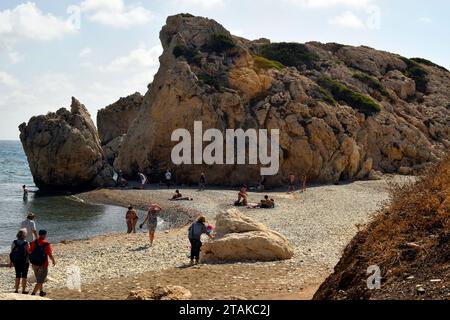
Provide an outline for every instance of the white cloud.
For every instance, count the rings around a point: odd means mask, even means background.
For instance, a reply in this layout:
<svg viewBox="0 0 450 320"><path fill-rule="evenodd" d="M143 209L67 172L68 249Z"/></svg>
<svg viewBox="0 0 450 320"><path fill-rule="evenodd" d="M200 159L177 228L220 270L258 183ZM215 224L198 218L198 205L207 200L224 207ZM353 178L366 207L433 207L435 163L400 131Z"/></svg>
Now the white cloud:
<svg viewBox="0 0 450 320"><path fill-rule="evenodd" d="M159 57L163 51L161 44L150 48L142 47L133 50L128 54L124 56L118 57L105 66L100 66L100 71L113 72L118 72L126 70L134 69L135 70L148 69L152 67L154 68L159 66Z"/></svg>
<svg viewBox="0 0 450 320"><path fill-rule="evenodd" d="M127 28L135 26L145 25L153 18L153 14L148 10L141 6L135 5L130 5L126 6L122 0L85 0L80 5L82 12L88 13L88 20L104 25L117 28Z"/></svg>
<svg viewBox="0 0 450 320"><path fill-rule="evenodd" d="M360 18L350 11L347 11L340 15L335 17L329 21L331 25L336 25L341 27L357 29L362 29L366 28L366 27L364 23Z"/></svg>
<svg viewBox="0 0 450 320"><path fill-rule="evenodd" d="M310 8L324 8L336 6L360 7L365 7L377 1L375 0L285 0L285 1L293 4L302 6Z"/></svg>
<svg viewBox="0 0 450 320"><path fill-rule="evenodd" d="M427 17L421 17L417 20L419 20L419 22L427 24L429 24L433 23L433 20L431 18Z"/></svg>
<svg viewBox="0 0 450 320"><path fill-rule="evenodd" d="M92 49L88 47L87 47L83 49L82 49L79 54L79 57L84 58L88 56L92 53Z"/></svg>
<svg viewBox="0 0 450 320"><path fill-rule="evenodd" d="M32 2L26 2L28 3L21 4L11 10L8 9L0 12L0 36L5 39L13 40L14 41L23 38L44 41L54 40L62 37L66 34L74 33L76 30L74 26L60 18L49 14L45 14Z"/></svg>
<svg viewBox="0 0 450 320"><path fill-rule="evenodd" d="M18 85L19 83L17 79L13 76L6 72L0 70L0 85L2 85L10 87L14 87Z"/></svg>
<svg viewBox="0 0 450 320"><path fill-rule="evenodd" d="M225 4L223 0L175 0L173 1L176 6L189 7L196 7L200 6L201 7L210 8L218 6L222 6Z"/></svg>

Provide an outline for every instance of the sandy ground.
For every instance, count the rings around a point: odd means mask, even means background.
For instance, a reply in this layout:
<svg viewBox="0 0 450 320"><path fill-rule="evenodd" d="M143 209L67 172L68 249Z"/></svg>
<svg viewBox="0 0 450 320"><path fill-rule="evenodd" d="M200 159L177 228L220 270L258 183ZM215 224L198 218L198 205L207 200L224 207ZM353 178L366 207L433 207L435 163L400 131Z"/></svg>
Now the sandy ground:
<svg viewBox="0 0 450 320"><path fill-rule="evenodd" d="M295 255L291 260L271 263L241 263L187 267L188 244L186 227L157 233L155 247L149 248L146 234L142 231L135 235L109 235L86 240L55 244L54 249L58 264L50 270L50 280L47 284L50 299L125 299L131 290L151 288L155 285L181 285L191 290L194 299L310 299L321 282L328 276L339 259L344 248L358 230L358 225L366 223L388 198L388 182L406 183L412 179L407 177L394 176L378 181L363 181L340 185L310 187L305 194L296 193L288 195L284 192L268 192L278 205L272 210L242 209L244 213L286 236L295 248ZM214 224L214 217L223 209L230 208L237 195L237 190L210 190L202 192L181 189L183 195L193 197L194 201L172 203L167 200L174 190L151 189L147 190L100 190L78 195L86 201L127 206L129 202L144 210L149 201L158 202L173 219L174 212L183 212L179 215L182 223L200 213L205 214L210 222ZM14 276L13 271L5 267L5 256L0 263L0 292L10 292ZM81 270L81 292L67 289L68 271L72 265ZM250 193L250 202L258 202L264 194Z"/></svg>

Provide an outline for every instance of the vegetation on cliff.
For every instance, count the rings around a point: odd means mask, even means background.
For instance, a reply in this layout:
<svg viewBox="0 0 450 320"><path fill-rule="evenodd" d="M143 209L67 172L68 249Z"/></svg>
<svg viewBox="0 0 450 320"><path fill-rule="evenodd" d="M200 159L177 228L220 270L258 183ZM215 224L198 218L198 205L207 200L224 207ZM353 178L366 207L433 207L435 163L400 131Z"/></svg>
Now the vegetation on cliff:
<svg viewBox="0 0 450 320"><path fill-rule="evenodd" d="M334 99L339 101L343 101L352 107L358 110L363 113L367 116L370 116L376 113L381 111L381 106L369 97L360 93L354 91L350 89L345 85L328 77L324 76L318 80L318 84L325 90L331 93Z"/></svg>
<svg viewBox="0 0 450 320"><path fill-rule="evenodd" d="M263 46L259 49L260 55L270 60L278 61L280 63L285 66L294 67L300 69L304 66L310 68L314 68L314 62L318 60L318 56L311 52L306 45L298 43L288 43L283 42L279 43L275 43L267 44Z"/></svg>

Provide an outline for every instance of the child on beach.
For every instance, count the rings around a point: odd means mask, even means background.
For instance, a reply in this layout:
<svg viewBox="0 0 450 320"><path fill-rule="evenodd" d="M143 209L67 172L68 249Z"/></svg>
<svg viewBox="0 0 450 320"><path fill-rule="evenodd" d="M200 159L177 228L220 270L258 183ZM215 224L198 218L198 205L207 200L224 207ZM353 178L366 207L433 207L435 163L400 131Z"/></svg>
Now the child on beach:
<svg viewBox="0 0 450 320"><path fill-rule="evenodd" d="M30 292L26 291L27 283L27 278L29 267L29 259L28 254L29 248L29 244L26 240L26 233L27 233L25 229L21 229L17 234L16 239L12 244L11 248L9 268L10 267L14 266L16 275L15 284L15 293L18 293L19 287L21 281L22 287L22 294L27 294Z"/></svg>
<svg viewBox="0 0 450 320"><path fill-rule="evenodd" d="M162 209L159 205L151 203L148 209L148 213L144 221L140 226L141 230L142 229L144 224L147 222L148 231L149 233L150 247L154 246L153 245L155 232L156 232L157 224L158 220L157 219L158 214L162 211Z"/></svg>
<svg viewBox="0 0 450 320"><path fill-rule="evenodd" d="M132 205L130 205L126 214L127 232L128 234L135 233L136 233L136 226L138 219L137 213L136 212Z"/></svg>

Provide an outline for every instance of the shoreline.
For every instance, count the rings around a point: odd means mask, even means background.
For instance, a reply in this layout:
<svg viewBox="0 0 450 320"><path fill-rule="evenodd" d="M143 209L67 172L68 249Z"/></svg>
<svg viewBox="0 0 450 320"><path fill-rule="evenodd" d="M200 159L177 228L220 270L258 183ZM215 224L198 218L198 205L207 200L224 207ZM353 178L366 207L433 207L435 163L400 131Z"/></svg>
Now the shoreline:
<svg viewBox="0 0 450 320"><path fill-rule="evenodd" d="M131 289L145 289L158 284L184 284L193 294L193 299L227 298L238 296L245 299L266 298L311 298L316 290L310 289L319 285L329 275L340 258L342 251L356 233L359 225L367 223L388 198L389 181L407 183L413 178L394 176L378 181L360 181L339 185L314 186L304 194L266 191L278 204L273 210L256 210L241 208L243 213L287 237L296 250L293 259L278 262L202 265L192 268L185 268L188 258L187 224L169 230L157 232L154 248L149 248L146 233L140 232L134 235L116 234L104 235L82 240L71 240L53 245L58 266L50 269L48 287L50 299L125 299ZM145 208L150 199L161 204L164 209L183 212L183 218L201 213L213 224L215 215L227 208L231 208L237 194L237 190L222 190L216 189L198 192L193 189L180 189L184 195L193 197L194 201L172 202L168 200L175 189L122 190L102 189L76 195L85 201L97 203L122 206L132 203L138 208ZM66 289L66 267L78 264L82 275L82 293ZM0 267L0 289L11 283L12 272ZM191 284L193 279L205 279L209 281L207 289L201 292ZM250 202L257 202L265 193L251 193L249 197ZM251 285L243 287L242 281Z"/></svg>

